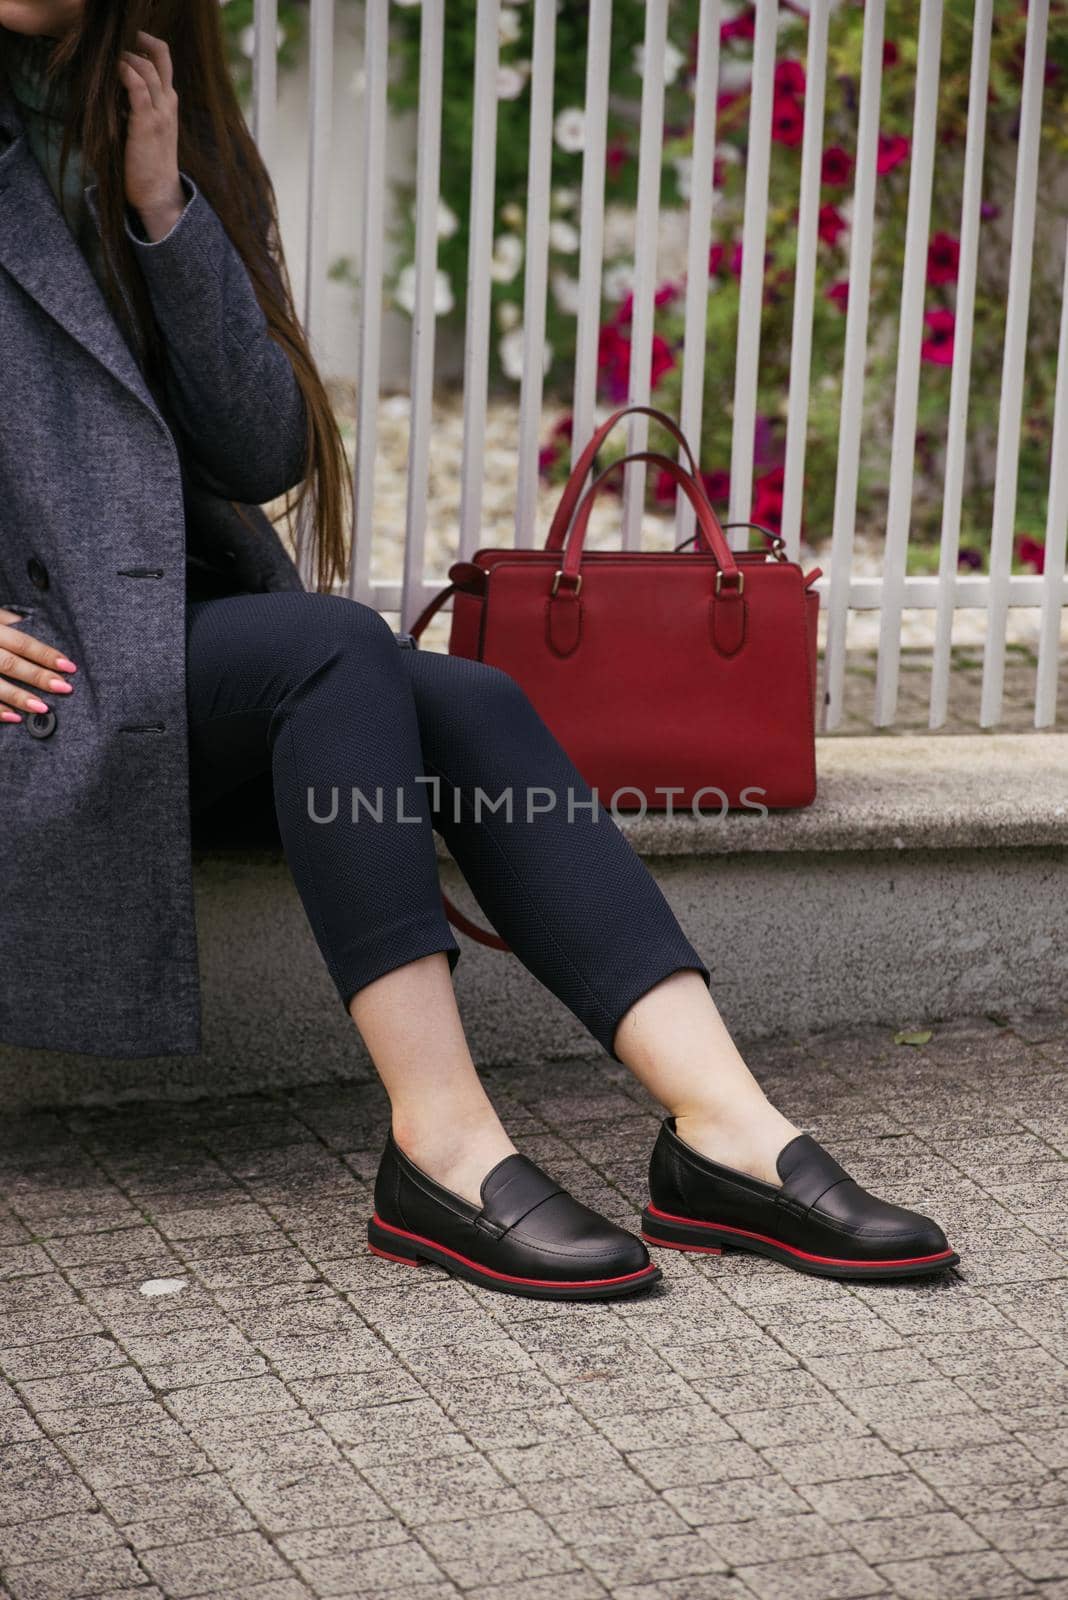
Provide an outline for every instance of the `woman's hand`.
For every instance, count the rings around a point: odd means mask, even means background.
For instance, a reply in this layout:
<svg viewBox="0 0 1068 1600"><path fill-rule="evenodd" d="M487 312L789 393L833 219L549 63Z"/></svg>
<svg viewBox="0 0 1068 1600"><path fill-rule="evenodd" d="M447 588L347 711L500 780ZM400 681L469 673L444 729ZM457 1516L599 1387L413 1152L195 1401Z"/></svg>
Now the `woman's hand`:
<svg viewBox="0 0 1068 1600"><path fill-rule="evenodd" d="M186 203L178 169L178 97L173 87L173 72L169 48L166 42L139 29L137 39L139 53L122 51L118 71L130 101L125 152L125 194L128 204L139 213L146 232L153 242L164 237L180 216Z"/></svg>
<svg viewBox="0 0 1068 1600"><path fill-rule="evenodd" d="M57 672L72 673L77 670L75 664L51 647L27 634L16 630L22 620L18 613L0 608L0 721L7 723L22 722L21 711L44 713L50 709L44 701L18 685L28 684L48 692L66 694L72 693L72 684L57 676Z"/></svg>

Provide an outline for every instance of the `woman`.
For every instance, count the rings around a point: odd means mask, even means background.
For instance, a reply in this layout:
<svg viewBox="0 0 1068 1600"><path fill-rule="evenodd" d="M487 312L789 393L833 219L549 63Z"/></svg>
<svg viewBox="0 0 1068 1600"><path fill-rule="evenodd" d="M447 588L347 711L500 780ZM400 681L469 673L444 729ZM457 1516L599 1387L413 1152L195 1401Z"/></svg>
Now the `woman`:
<svg viewBox="0 0 1068 1600"><path fill-rule="evenodd" d="M533 788L590 793L514 682L482 664L406 648L374 611L334 595L306 592L258 503L296 489L295 513L315 522L321 589L343 574L346 466L337 428L292 305L270 182L243 123L224 63L216 0L0 0L0 371L0 713L7 834L0 1034L13 1044L130 1055L193 1052L200 1036L188 821L243 785L269 779L286 856L329 971L389 1093L393 1114L368 1235L375 1252L402 1262L435 1261L468 1280L547 1298L589 1298L644 1290L660 1276L640 1240L581 1205L515 1149L478 1081L449 981L459 953L441 908L432 829L440 830L484 910L525 963L668 1110L652 1156L645 1237L676 1249L748 1248L818 1275L870 1278L941 1271L958 1260L933 1221L873 1198L768 1102L733 1045L709 996L709 973L635 853L604 813L475 814L471 795ZM378 821L316 823L304 796L333 788L401 797Z"/></svg>

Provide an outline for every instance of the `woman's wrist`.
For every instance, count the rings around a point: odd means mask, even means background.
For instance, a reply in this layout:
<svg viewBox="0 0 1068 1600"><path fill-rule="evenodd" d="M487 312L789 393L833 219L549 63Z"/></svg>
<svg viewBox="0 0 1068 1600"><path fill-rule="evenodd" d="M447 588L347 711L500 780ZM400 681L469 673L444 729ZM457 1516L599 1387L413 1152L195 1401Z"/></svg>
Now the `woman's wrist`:
<svg viewBox="0 0 1068 1600"><path fill-rule="evenodd" d="M137 214L147 239L154 243L164 238L171 230L182 215L188 200L180 178L176 175L171 193L157 204L137 207Z"/></svg>

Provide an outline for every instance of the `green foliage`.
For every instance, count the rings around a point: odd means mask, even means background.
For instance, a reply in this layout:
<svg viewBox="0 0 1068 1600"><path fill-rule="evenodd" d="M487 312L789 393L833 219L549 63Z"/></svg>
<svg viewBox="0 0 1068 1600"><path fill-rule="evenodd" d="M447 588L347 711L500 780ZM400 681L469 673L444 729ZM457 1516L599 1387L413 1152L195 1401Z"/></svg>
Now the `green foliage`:
<svg viewBox="0 0 1068 1600"><path fill-rule="evenodd" d="M962 542L983 550L990 520L1026 15L1025 5L995 6ZM892 430L920 0L888 0L880 124L883 138L907 142L878 178L858 525L882 527ZM723 254L710 278L702 456L707 469L729 467L735 352L738 340L738 281L733 256L741 234L750 107L744 68L752 53L743 6L734 8L720 56L733 92L719 97L714 237ZM773 142L759 387L754 514L774 523L784 454L801 148L786 131ZM533 3L503 5L495 237L519 240L502 256L493 287L496 376L514 377L514 343L521 314ZM829 291L848 282L852 172L841 185L825 184L820 202L832 208L818 253L804 517L807 536L818 539L831 529L846 315ZM1064 225L1054 206L1040 207L1029 339L1017 527L1020 534L1041 541L1044 526ZM457 225L440 243L440 264L451 281L456 322L464 316L476 8L456 2L447 6L441 194ZM930 271L925 306L928 322L919 398L913 538L937 540L951 369L946 359L956 301L955 271ZM972 43L972 0L945 0L931 235L958 239ZM581 150L569 147L558 126L552 156L548 386L564 398L571 392L575 318L569 307L577 278ZM638 110L642 87L635 54L644 34L645 8L633 0L617 0L613 11L608 206L632 206L637 180ZM686 161L692 152L696 0L675 0L668 24L677 70L666 91L662 207L685 204ZM860 0L846 0L831 16L824 147L855 155L864 11ZM1063 165L1068 143L1068 0L1052 0L1039 193L1063 198ZM558 10L554 117L584 105L588 8L577 0L563 0ZM678 411L683 301L665 294L657 313L658 359L657 403ZM395 108L412 110L418 101L419 7L394 8ZM606 266L602 319L607 353L628 335L622 288L633 239ZM807 21L783 7L777 61L804 66ZM606 353L602 363L602 399L620 379ZM803 84L789 84L789 68L777 93L803 103ZM412 228L408 210L403 235L410 249Z"/></svg>
<svg viewBox="0 0 1068 1600"><path fill-rule="evenodd" d="M242 100L247 103L251 94L251 59L246 50L250 40L254 14L254 0L226 0L221 9L221 21L227 47L230 69ZM278 19L281 36L278 48L278 63L280 71L292 68L296 63L299 46L306 29L307 6L295 0L279 0Z"/></svg>

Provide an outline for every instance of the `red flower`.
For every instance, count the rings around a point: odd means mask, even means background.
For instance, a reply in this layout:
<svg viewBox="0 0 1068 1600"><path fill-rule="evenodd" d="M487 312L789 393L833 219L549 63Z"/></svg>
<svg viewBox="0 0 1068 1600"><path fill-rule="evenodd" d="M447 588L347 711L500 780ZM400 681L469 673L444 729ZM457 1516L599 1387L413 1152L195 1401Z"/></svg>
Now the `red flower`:
<svg viewBox="0 0 1068 1600"><path fill-rule="evenodd" d="M548 477L551 470L557 459L558 449L555 444L550 443L541 447L539 451L538 466L539 474L543 477Z"/></svg>
<svg viewBox="0 0 1068 1600"><path fill-rule="evenodd" d="M651 369L650 377L651 387L655 390L663 376L677 365L675 356L667 342L660 335L655 335L652 342Z"/></svg>
<svg viewBox="0 0 1068 1600"><path fill-rule="evenodd" d="M803 112L799 101L789 94L781 93L776 95L773 108L772 127L772 139L789 147L797 146L801 142L803 133Z"/></svg>
<svg viewBox="0 0 1068 1600"><path fill-rule="evenodd" d="M723 23L721 27L721 42L727 42L733 38L746 39L753 39L755 34L755 16L753 10L747 10L736 17Z"/></svg>
<svg viewBox="0 0 1068 1600"><path fill-rule="evenodd" d="M726 503L729 498L730 481L729 473L724 470L717 470L712 472L701 474L703 483L710 500Z"/></svg>
<svg viewBox="0 0 1068 1600"><path fill-rule="evenodd" d="M600 332L598 352L598 368L609 399L616 401L626 398L629 382L631 342L622 336L613 324L602 325Z"/></svg>
<svg viewBox="0 0 1068 1600"><path fill-rule="evenodd" d="M884 41L883 54L883 63L884 67L891 68L897 64L899 59L899 53L896 44L890 40Z"/></svg>
<svg viewBox="0 0 1068 1600"><path fill-rule="evenodd" d="M633 292L629 292L620 303L614 319L617 326L625 325L631 323L633 312Z"/></svg>
<svg viewBox="0 0 1068 1600"><path fill-rule="evenodd" d="M740 277L742 268L742 261L743 247L740 241L734 245L731 256L730 269L734 276Z"/></svg>
<svg viewBox="0 0 1068 1600"><path fill-rule="evenodd" d="M668 281L659 286L655 295L655 306L659 308L673 303L678 297L681 291L681 285Z"/></svg>
<svg viewBox="0 0 1068 1600"><path fill-rule="evenodd" d="M831 204L826 204L821 207L819 214L819 235L820 239L832 246L836 245L841 234L847 230L847 224L835 206Z"/></svg>
<svg viewBox="0 0 1068 1600"><path fill-rule="evenodd" d="M618 141L608 144L606 151L606 165L607 173L610 178L617 177L629 158L629 150L624 143Z"/></svg>
<svg viewBox="0 0 1068 1600"><path fill-rule="evenodd" d="M776 90L782 93L803 96L805 92L806 82L804 67L798 60L785 60L778 63L775 68L774 83Z"/></svg>
<svg viewBox="0 0 1068 1600"><path fill-rule="evenodd" d="M604 324L600 331L598 354L598 366L603 386L611 401L626 400L629 388L632 342L622 335L615 324ZM671 348L663 338L657 335L653 338L650 368L650 386L655 389L663 376L677 365L676 358Z"/></svg>
<svg viewBox="0 0 1068 1600"><path fill-rule="evenodd" d="M954 350L955 316L952 311L941 309L925 312L925 318L930 334L921 347L922 359L933 364L952 365Z"/></svg>
<svg viewBox="0 0 1068 1600"><path fill-rule="evenodd" d="M1045 549L1044 544L1028 536L1021 536L1017 542L1017 554L1020 561L1038 574L1042 574L1044 570Z"/></svg>
<svg viewBox="0 0 1068 1600"><path fill-rule="evenodd" d="M958 239L944 232L939 232L932 236L929 244L927 274L927 282L932 285L956 281L959 272L960 244Z"/></svg>
<svg viewBox="0 0 1068 1600"><path fill-rule="evenodd" d="M887 173L909 158L910 144L908 139L901 135L888 135L880 134L878 141L877 171L881 175Z"/></svg>
<svg viewBox="0 0 1068 1600"><path fill-rule="evenodd" d="M848 183L853 171L853 159L841 146L832 146L823 151L822 166L822 182L829 187L843 187Z"/></svg>
<svg viewBox="0 0 1068 1600"><path fill-rule="evenodd" d="M677 496L677 482L665 469L661 469L653 485L654 499L658 504L669 506L674 504Z"/></svg>
<svg viewBox="0 0 1068 1600"><path fill-rule="evenodd" d="M825 293L827 298L837 305L839 309L843 314L847 311L849 298L849 280L839 280L828 288Z"/></svg>
<svg viewBox="0 0 1068 1600"><path fill-rule="evenodd" d="M715 243L710 246L708 266L709 277L714 276L721 270L724 259L724 246L720 243Z"/></svg>
<svg viewBox="0 0 1068 1600"><path fill-rule="evenodd" d="M753 521L765 525L777 533L781 526L783 503L784 469L780 467L773 469L759 477L756 482L752 515Z"/></svg>
<svg viewBox="0 0 1068 1600"><path fill-rule="evenodd" d="M554 427L552 437L570 441L573 436L573 428L574 424L573 415L569 413L563 416Z"/></svg>

